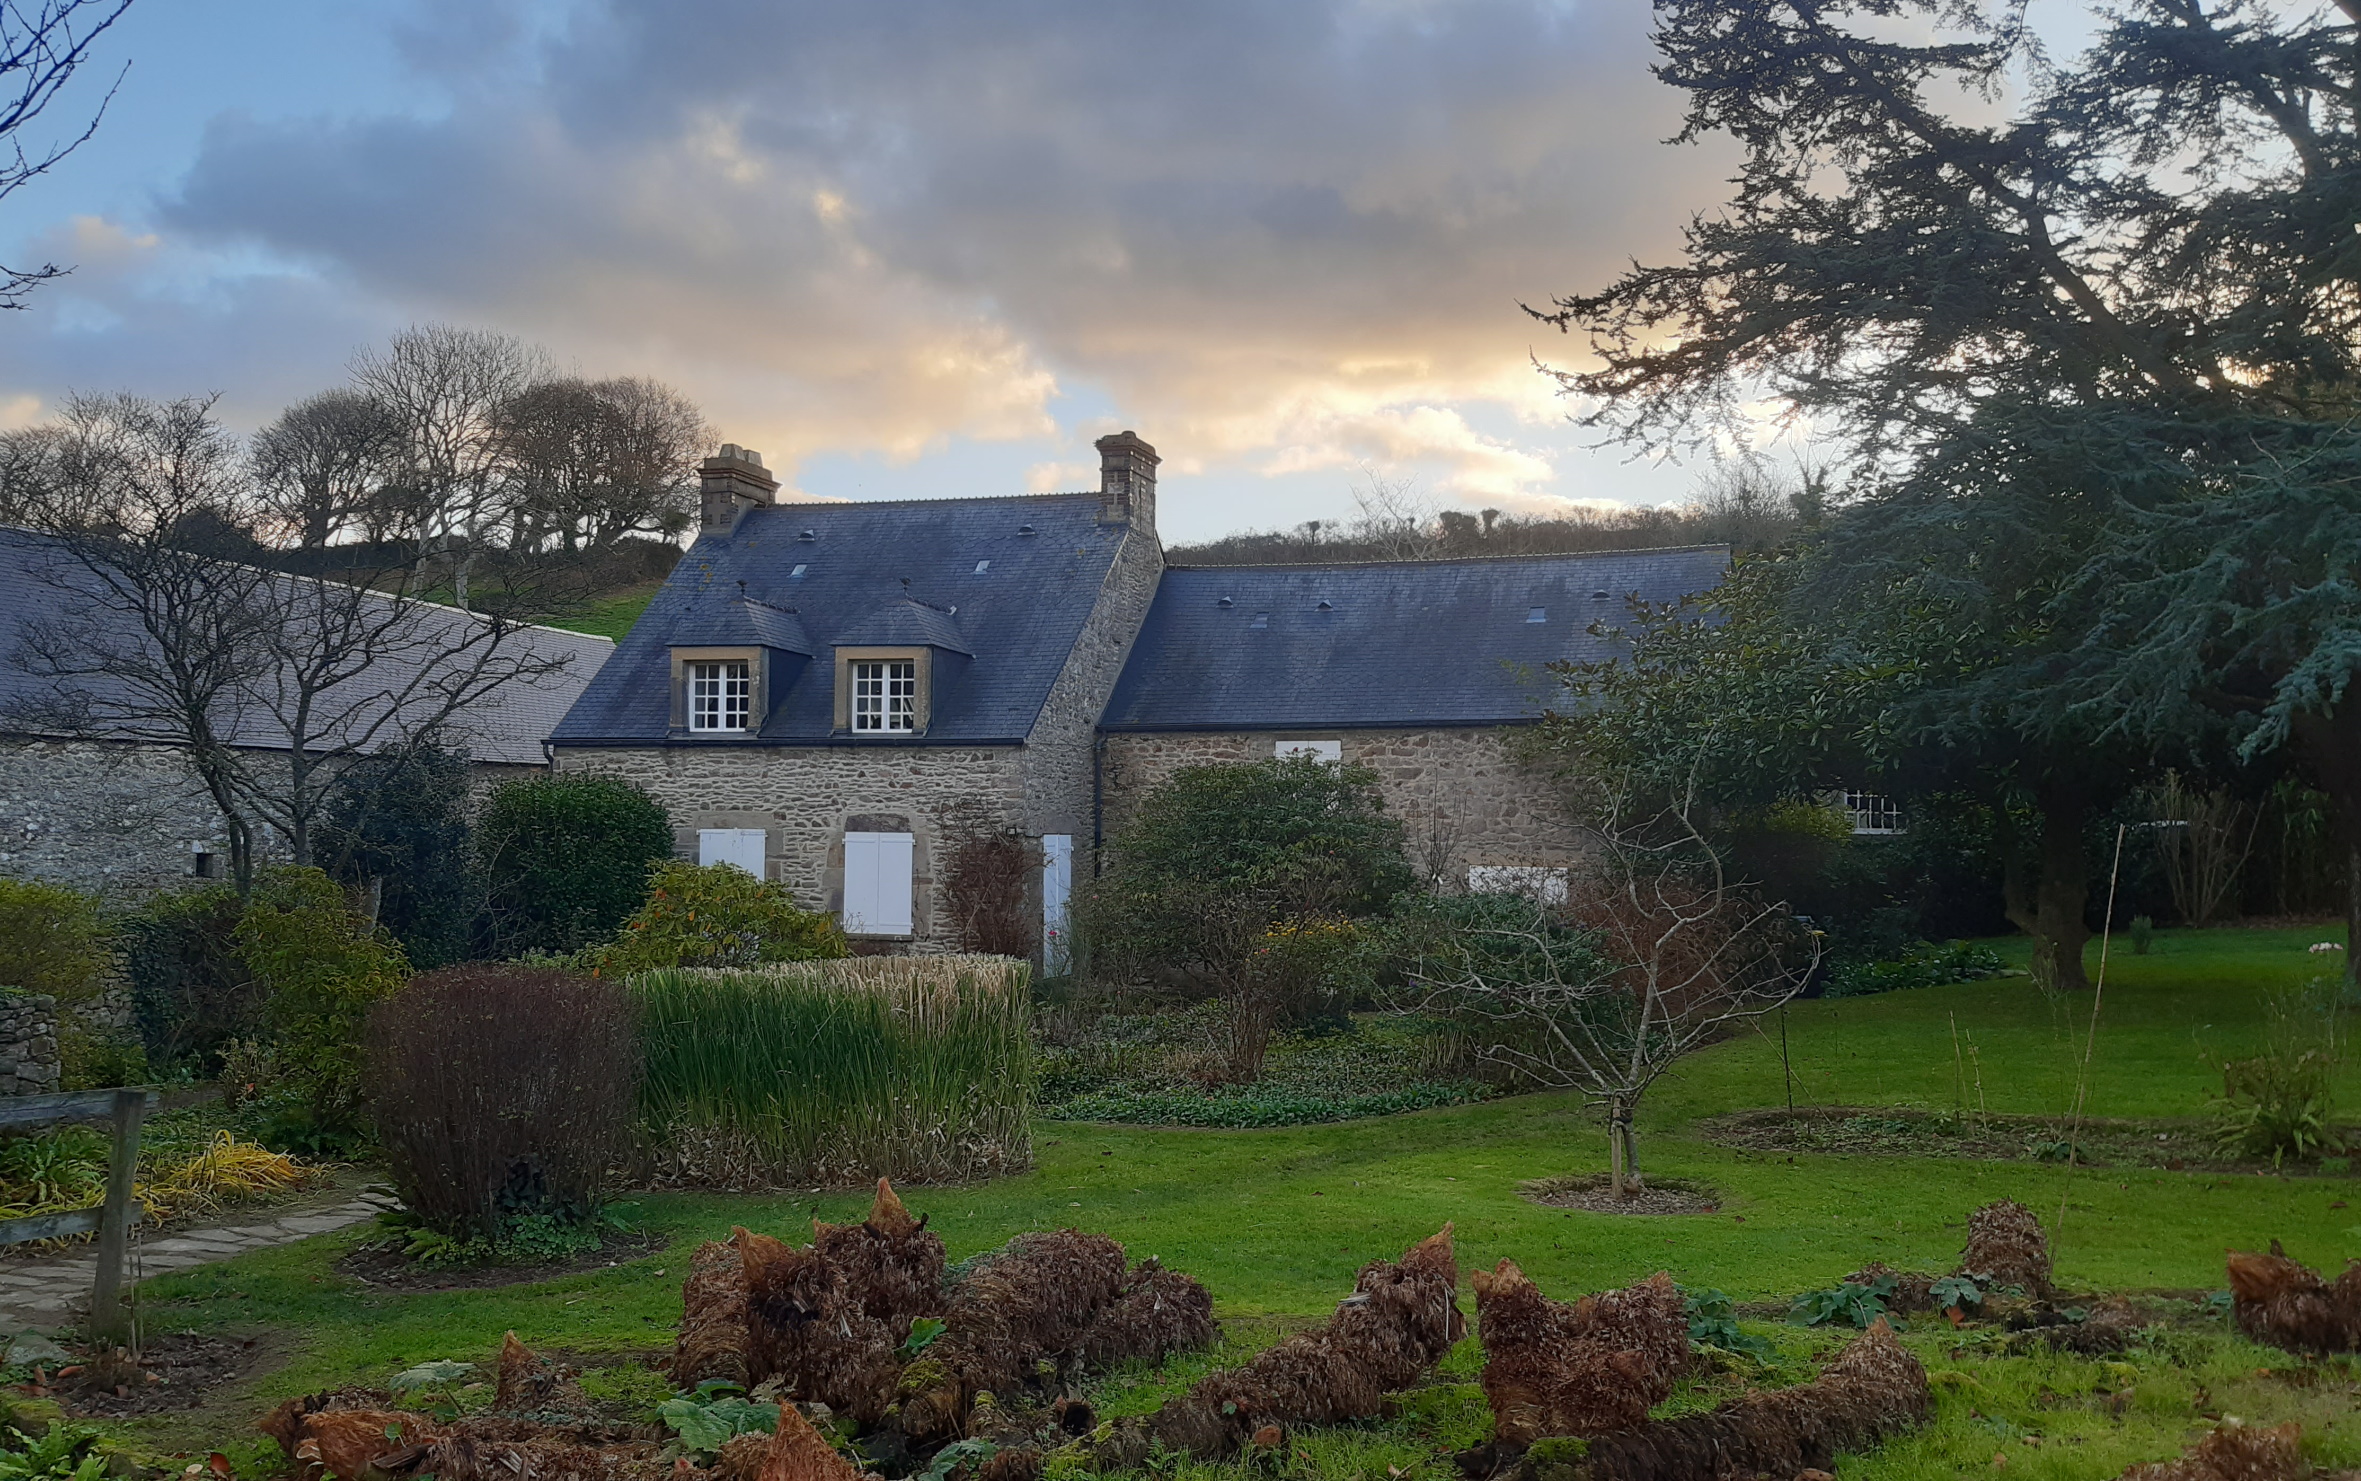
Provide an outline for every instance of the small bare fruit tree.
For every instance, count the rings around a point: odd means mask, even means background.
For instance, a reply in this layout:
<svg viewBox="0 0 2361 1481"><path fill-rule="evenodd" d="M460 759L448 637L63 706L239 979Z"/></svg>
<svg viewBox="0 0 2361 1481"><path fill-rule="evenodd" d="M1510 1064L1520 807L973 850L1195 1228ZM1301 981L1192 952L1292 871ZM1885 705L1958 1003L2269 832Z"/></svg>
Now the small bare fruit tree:
<svg viewBox="0 0 2361 1481"><path fill-rule="evenodd" d="M1408 977L1420 1006L1455 1023L1474 1042L1477 1057L1537 1086L1579 1091L1607 1116L1611 1185L1622 1199L1642 1190L1632 1118L1643 1095L1680 1058L1787 1002L1804 986L1820 956L1819 940L1781 903L1766 902L1727 874L1724 860L1683 801L1636 820L1619 799L1591 828L1592 845L1578 862L1519 893L1431 900L1415 916Z"/></svg>

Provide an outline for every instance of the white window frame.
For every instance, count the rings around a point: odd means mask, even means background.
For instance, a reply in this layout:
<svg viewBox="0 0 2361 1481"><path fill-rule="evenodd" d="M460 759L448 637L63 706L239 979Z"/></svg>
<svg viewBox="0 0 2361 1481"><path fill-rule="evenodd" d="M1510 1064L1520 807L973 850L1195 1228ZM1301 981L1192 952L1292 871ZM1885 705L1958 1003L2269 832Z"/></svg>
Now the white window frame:
<svg viewBox="0 0 2361 1481"><path fill-rule="evenodd" d="M914 835L906 832L847 832L844 836L844 862L840 922L848 935L906 937L914 934Z"/></svg>
<svg viewBox="0 0 2361 1481"><path fill-rule="evenodd" d="M723 864L736 866L760 880L767 879L767 832L762 829L699 829L699 865L704 866Z"/></svg>
<svg viewBox="0 0 2361 1481"><path fill-rule="evenodd" d="M744 734L750 729L753 704L753 664L747 659L695 659L685 662L685 695L689 730L695 734Z"/></svg>
<svg viewBox="0 0 2361 1481"><path fill-rule="evenodd" d="M1852 820L1852 831L1855 836L1890 836L1905 833L1906 827L1901 807L1886 795L1847 788L1841 795L1842 806Z"/></svg>
<svg viewBox="0 0 2361 1481"><path fill-rule="evenodd" d="M1070 971L1068 915L1072 876L1073 839L1071 835L1053 834L1042 837L1043 970L1045 975L1058 976Z"/></svg>
<svg viewBox="0 0 2361 1481"><path fill-rule="evenodd" d="M1341 763L1341 740L1302 739L1275 741L1273 754L1275 758L1307 757L1331 764Z"/></svg>
<svg viewBox="0 0 2361 1481"><path fill-rule="evenodd" d="M915 659L897 658L851 659L851 729L857 734L915 734L917 730L919 666Z"/></svg>

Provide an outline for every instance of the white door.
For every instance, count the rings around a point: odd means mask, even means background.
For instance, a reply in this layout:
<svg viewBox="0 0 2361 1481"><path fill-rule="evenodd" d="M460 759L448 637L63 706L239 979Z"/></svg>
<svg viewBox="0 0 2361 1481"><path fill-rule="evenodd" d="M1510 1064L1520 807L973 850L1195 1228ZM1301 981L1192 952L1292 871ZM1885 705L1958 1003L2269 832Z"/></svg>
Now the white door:
<svg viewBox="0 0 2361 1481"><path fill-rule="evenodd" d="M858 935L904 936L912 935L914 838L910 833L849 832L845 834L842 927L848 933Z"/></svg>
<svg viewBox="0 0 2361 1481"><path fill-rule="evenodd" d="M704 829L699 831L699 865L729 864L745 870L759 880L766 878L766 831L761 829Z"/></svg>
<svg viewBox="0 0 2361 1481"><path fill-rule="evenodd" d="M1072 839L1070 835L1044 835L1043 840L1043 971L1046 976L1061 976L1069 970L1067 931L1067 908L1072 878Z"/></svg>

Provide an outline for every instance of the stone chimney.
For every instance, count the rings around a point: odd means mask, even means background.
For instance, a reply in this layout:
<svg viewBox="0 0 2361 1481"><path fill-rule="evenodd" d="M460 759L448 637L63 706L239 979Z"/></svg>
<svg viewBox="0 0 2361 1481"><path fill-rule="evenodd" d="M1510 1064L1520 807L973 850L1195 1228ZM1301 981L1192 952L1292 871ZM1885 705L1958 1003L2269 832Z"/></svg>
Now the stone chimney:
<svg viewBox="0 0 2361 1481"><path fill-rule="evenodd" d="M1098 438L1094 444L1102 458L1102 496L1105 520L1128 521L1145 531L1154 531L1156 472L1160 459L1152 446L1130 430Z"/></svg>
<svg viewBox="0 0 2361 1481"><path fill-rule="evenodd" d="M739 516L748 509L772 505L779 482L768 473L758 452L725 443L717 454L704 460L700 467L701 514L700 535L727 535L734 527Z"/></svg>

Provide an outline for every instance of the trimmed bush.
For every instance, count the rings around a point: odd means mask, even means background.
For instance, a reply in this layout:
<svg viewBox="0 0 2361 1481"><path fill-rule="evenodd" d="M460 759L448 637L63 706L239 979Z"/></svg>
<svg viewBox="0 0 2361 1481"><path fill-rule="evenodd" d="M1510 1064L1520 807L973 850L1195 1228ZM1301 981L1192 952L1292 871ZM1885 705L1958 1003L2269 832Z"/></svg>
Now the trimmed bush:
<svg viewBox="0 0 2361 1481"><path fill-rule="evenodd" d="M0 985L56 997L61 1002L77 1002L92 996L105 958L105 932L97 901L67 888L41 882L0 878Z"/></svg>
<svg viewBox="0 0 2361 1481"><path fill-rule="evenodd" d="M702 866L667 860L648 872L648 897L605 948L586 954L600 974L618 976L651 969L675 967L748 967L765 964L841 958L851 954L844 935L831 917L799 909L788 890L729 865Z"/></svg>
<svg viewBox="0 0 2361 1481"><path fill-rule="evenodd" d="M580 1224L598 1213L611 1174L627 1157L639 1067L631 1003L622 985L555 970L473 964L420 975L369 1012L367 1058L375 1123L396 1185L411 1216L441 1234L501 1243L517 1220L549 1218Z"/></svg>
<svg viewBox="0 0 2361 1481"><path fill-rule="evenodd" d="M670 1180L719 1186L844 1184L878 1176L927 1180L971 1179L1029 1167L1032 1090L1030 967L1020 960L980 955L918 958L863 958L734 970L664 969L631 978L646 1066L640 1107Z"/></svg>
<svg viewBox="0 0 2361 1481"><path fill-rule="evenodd" d="M485 876L492 929L499 950L510 955L531 951L567 953L608 939L644 900L649 866L670 857L673 843L670 821L662 805L640 787L618 778L578 772L535 776L505 783L492 791L476 830L477 855Z"/></svg>
<svg viewBox="0 0 2361 1481"><path fill-rule="evenodd" d="M342 889L317 868L269 869L232 933L242 961L265 992L263 1011L277 1083L264 1087L265 1098L275 1103L271 1139L296 1150L325 1154L349 1150L365 1136L361 1039L372 1005L399 989L410 974L406 960L392 938L350 907Z"/></svg>
<svg viewBox="0 0 2361 1481"><path fill-rule="evenodd" d="M315 845L315 855L333 876L362 892L376 891L376 919L400 942L410 963L424 970L468 959L483 906L483 880L475 864L469 817L472 781L468 752L430 740L407 748L388 748L355 761L339 777Z"/></svg>
<svg viewBox="0 0 2361 1481"><path fill-rule="evenodd" d="M262 1031L265 989L242 960L234 934L244 906L233 888L221 885L157 896L119 922L117 936L131 993L135 1023L150 1066L159 1073L185 1070L201 1077L219 1072L225 1050L234 1041L251 1039Z"/></svg>

